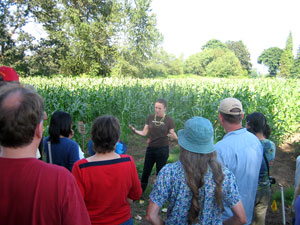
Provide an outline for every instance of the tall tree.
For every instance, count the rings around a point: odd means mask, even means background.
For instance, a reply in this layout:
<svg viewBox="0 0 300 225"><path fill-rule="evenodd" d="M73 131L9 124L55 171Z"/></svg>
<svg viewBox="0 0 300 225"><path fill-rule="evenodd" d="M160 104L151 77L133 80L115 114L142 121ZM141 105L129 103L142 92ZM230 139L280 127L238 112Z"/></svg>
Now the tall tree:
<svg viewBox="0 0 300 225"><path fill-rule="evenodd" d="M263 64L268 67L269 67L269 72L270 76L276 76L278 71L279 65L283 50L277 47L270 47L272 48L265 49L262 53L258 58L258 62L259 64Z"/></svg>
<svg viewBox="0 0 300 225"><path fill-rule="evenodd" d="M283 51L280 61L280 67L279 65L280 74L281 76L288 77L291 75L291 71L293 67L294 62L293 49L293 41L292 34L290 31L288 38L286 42L286 46L284 50Z"/></svg>
<svg viewBox="0 0 300 225"><path fill-rule="evenodd" d="M21 72L26 72L27 68L28 68L25 57L25 51L26 51L32 48L33 37L24 32L21 28L27 23L24 17L20 16L20 10L16 1L10 0L4 0L0 2L0 65L5 65L14 67L17 70ZM10 9L14 8L14 10Z"/></svg>
<svg viewBox="0 0 300 225"><path fill-rule="evenodd" d="M300 78L300 45L297 51L296 60L295 58L293 69L292 68L292 73L291 73L293 77L295 77Z"/></svg>
<svg viewBox="0 0 300 225"><path fill-rule="evenodd" d="M252 66L250 56L250 54L248 50L242 41L227 41L226 44L229 49L234 52L234 53L239 60L244 71L245 70L249 75L251 72Z"/></svg>
<svg viewBox="0 0 300 225"><path fill-rule="evenodd" d="M223 43L220 41L216 39L212 39L210 40L205 44L203 45L201 49L204 50L208 48L227 48L227 46Z"/></svg>
<svg viewBox="0 0 300 225"><path fill-rule="evenodd" d="M136 69L137 73L142 73L144 62L150 59L156 47L160 42L161 36L156 27L156 18L151 12L151 0L109 0L105 1L101 0L47 0L7 0L0 7L4 4L6 11L1 9L1 12L12 11L18 16L11 17L13 22L20 21L17 25L11 25L12 28L20 30L19 34L21 34L22 28L28 21L40 23L43 27L47 37L34 42L26 41L23 43L31 43L29 55L22 51L22 56L28 64L29 74L43 74L48 75L54 73L60 73L72 75L83 74L109 76L121 59L132 67ZM18 47L23 45L14 43L8 34L2 33L7 38L7 43ZM3 27L7 21L1 21L0 29L5 30ZM30 36L23 33L22 40L26 37L29 41ZM131 71L127 71L123 74L127 75ZM8 12L5 18L7 19L10 14ZM5 47L1 48L6 51ZM14 9L11 5L15 5Z"/></svg>
<svg viewBox="0 0 300 225"><path fill-rule="evenodd" d="M145 68L145 64L151 61L152 55L158 51L157 46L162 42L162 36L156 27L157 23L156 18L152 12L151 7L151 0L137 0L133 1L127 0L124 3L124 11L123 22L120 33L119 46L119 53L118 63L115 67L116 72L119 76L125 73L129 73L135 76L143 76L143 72Z"/></svg>
<svg viewBox="0 0 300 225"><path fill-rule="evenodd" d="M232 51L226 48L207 48L199 53L192 55L185 61L184 66L185 73L191 73L196 74L202 76L215 76L219 77L238 76L242 75L242 68L240 63L238 59Z"/></svg>

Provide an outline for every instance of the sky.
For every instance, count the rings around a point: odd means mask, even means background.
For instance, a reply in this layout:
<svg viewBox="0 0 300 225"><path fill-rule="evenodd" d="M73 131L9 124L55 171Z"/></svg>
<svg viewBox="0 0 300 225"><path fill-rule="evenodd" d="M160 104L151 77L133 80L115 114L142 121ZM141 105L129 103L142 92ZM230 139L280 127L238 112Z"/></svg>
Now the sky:
<svg viewBox="0 0 300 225"><path fill-rule="evenodd" d="M252 65L260 72L266 73L268 68L257 63L257 59L264 50L273 47L284 48L290 31L292 32L294 52L295 57L300 44L300 0L152 0L152 12L156 15L158 28L164 37L163 47L168 53L172 53L179 57L182 53L185 59L192 54L200 52L203 45L211 39L217 39L223 42L229 41L243 41L250 53Z"/></svg>

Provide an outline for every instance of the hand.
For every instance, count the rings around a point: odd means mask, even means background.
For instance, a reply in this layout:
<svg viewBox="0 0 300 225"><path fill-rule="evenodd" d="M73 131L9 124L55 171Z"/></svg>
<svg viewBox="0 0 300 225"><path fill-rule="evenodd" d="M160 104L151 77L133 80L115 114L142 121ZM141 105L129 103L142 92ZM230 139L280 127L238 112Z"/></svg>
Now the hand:
<svg viewBox="0 0 300 225"><path fill-rule="evenodd" d="M174 140L173 134L169 133L167 135L169 139L170 137L171 142L172 141Z"/></svg>
<svg viewBox="0 0 300 225"><path fill-rule="evenodd" d="M130 124L129 125L130 129L135 133L136 129Z"/></svg>
<svg viewBox="0 0 300 225"><path fill-rule="evenodd" d="M129 198L127 198L127 202L130 204L134 203L133 202L133 200Z"/></svg>

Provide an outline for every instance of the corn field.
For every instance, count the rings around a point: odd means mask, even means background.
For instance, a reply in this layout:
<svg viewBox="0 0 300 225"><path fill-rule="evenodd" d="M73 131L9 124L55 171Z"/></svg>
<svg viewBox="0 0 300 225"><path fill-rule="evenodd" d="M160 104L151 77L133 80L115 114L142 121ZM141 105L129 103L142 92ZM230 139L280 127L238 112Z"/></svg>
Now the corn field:
<svg viewBox="0 0 300 225"><path fill-rule="evenodd" d="M176 130L182 129L186 120L194 116L202 116L208 118L213 124L215 128L215 141L221 139L224 134L224 130L219 124L217 111L220 100L227 97L236 97L242 102L246 115L255 111L264 113L272 130L271 139L277 143L281 143L284 139L299 130L300 114L300 80L270 79L227 79L205 78L180 78L158 79L108 78L86 78L78 77L74 78L58 77L53 78L31 77L22 79L21 83L33 85L44 99L46 112L49 118L45 123L45 135L47 135L47 129L52 113L57 110L62 110L72 114L74 127L77 131L77 121L84 121L88 133L86 139L90 138L89 133L93 120L100 115L108 114L116 116L120 121L122 133L121 139L125 141L129 139L130 130L127 124L132 124L139 129L143 128L147 116L154 111L154 103L157 98L165 98L168 102L167 114L175 120ZM79 142L81 136L77 133L74 138Z"/></svg>

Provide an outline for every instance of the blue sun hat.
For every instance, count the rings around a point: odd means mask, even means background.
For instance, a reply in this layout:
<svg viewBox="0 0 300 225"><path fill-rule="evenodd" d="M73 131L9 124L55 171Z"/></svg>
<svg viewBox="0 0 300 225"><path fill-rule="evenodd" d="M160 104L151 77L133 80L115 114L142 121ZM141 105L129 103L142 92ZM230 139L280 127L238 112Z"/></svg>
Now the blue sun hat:
<svg viewBox="0 0 300 225"><path fill-rule="evenodd" d="M212 152L215 151L214 144L214 132L213 127L211 123L208 119L201 117L193 117L185 122L184 129L178 131L178 144L185 149L191 152L198 153L207 154Z"/></svg>

